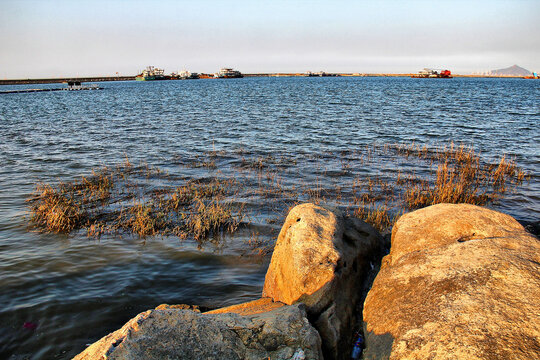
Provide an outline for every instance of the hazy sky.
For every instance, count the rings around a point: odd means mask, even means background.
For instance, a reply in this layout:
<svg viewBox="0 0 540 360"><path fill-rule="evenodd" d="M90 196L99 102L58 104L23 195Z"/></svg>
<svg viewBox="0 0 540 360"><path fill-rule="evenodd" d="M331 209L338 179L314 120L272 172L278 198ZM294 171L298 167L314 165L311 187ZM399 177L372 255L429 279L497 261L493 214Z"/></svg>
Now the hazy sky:
<svg viewBox="0 0 540 360"><path fill-rule="evenodd" d="M304 0L242 1L195 0L191 1L156 0L152 1L118 0L0 0L0 78L22 78L124 74L132 76L147 65L162 67L167 73L184 69L196 72L215 72L221 67L233 67L243 72L299 72L323 70L333 72L415 72L425 67L450 69L456 73L469 73L506 67L517 64L533 71L540 71L540 0L397 1L360 1L344 0L310 1Z"/></svg>

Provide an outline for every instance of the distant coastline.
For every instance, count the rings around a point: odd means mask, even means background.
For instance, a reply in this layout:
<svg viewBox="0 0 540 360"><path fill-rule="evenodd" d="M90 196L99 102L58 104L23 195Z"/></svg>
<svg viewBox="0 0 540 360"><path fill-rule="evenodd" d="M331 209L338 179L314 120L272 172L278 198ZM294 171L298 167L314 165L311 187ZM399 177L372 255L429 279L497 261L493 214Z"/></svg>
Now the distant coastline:
<svg viewBox="0 0 540 360"><path fill-rule="evenodd" d="M90 82L123 81L135 81L135 75L132 76L118 76L80 77L51 78L31 79L10 79L0 80L0 85L13 85L36 84L65 83L69 81ZM411 77L415 73L402 73L398 74L390 73L332 73L337 76L348 77ZM252 74L242 74L246 77L304 77L306 73L254 73ZM498 75L464 75L454 74L453 77L480 78L522 78L522 76Z"/></svg>

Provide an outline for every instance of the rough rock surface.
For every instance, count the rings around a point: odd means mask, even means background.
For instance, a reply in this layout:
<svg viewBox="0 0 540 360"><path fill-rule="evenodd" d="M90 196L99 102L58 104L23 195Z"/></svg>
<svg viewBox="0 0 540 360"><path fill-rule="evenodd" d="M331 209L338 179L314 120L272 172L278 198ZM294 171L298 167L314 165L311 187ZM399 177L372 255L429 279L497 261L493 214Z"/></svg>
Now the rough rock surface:
<svg viewBox="0 0 540 360"><path fill-rule="evenodd" d="M187 310L191 310L197 312L201 312L200 308L196 305L178 304L171 305L167 304L161 304L155 308L157 309L156 310L174 309Z"/></svg>
<svg viewBox="0 0 540 360"><path fill-rule="evenodd" d="M121 329L106 336L75 357L74 360L93 359L237 359L291 359L295 353L303 352L305 359L322 359L320 338L316 330L310 325L303 305L281 306L273 311L247 316L241 316L235 313L213 314L203 314L192 311L168 308L160 310L150 310L140 314L124 325Z"/></svg>
<svg viewBox="0 0 540 360"><path fill-rule="evenodd" d="M279 235L265 280L262 296L288 304L300 302L306 304L310 318L319 332L323 341L323 351L326 359L343 358L345 354L340 353L340 349L346 348L351 341L355 310L362 291L362 283L365 272L370 269L369 262L381 248L383 242L379 233L371 226L357 219L347 218L337 209L308 204L302 204L292 209L287 217Z"/></svg>
<svg viewBox="0 0 540 360"><path fill-rule="evenodd" d="M244 303L234 305L213 310L205 312L207 314L234 313L241 315L251 315L271 311L280 307L285 306L285 304L278 302L274 302L269 298L263 298Z"/></svg>
<svg viewBox="0 0 540 360"><path fill-rule="evenodd" d="M367 338L364 359L540 359L540 242L510 216L472 205L438 204L402 216L393 229L391 253L383 259L382 267L366 299L363 313Z"/></svg>

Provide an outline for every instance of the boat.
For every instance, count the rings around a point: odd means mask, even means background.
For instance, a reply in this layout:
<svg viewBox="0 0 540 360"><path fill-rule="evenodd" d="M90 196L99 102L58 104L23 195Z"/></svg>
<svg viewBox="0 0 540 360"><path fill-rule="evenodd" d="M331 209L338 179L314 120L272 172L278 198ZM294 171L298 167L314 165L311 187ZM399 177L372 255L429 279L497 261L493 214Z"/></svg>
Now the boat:
<svg viewBox="0 0 540 360"><path fill-rule="evenodd" d="M187 79L197 79L199 78L199 74L197 73L192 73L186 70L185 70L178 72L177 78L180 79L184 80Z"/></svg>
<svg viewBox="0 0 540 360"><path fill-rule="evenodd" d="M214 74L214 77L217 78L243 78L243 75L241 74L242 73L231 68L222 68L218 73Z"/></svg>
<svg viewBox="0 0 540 360"><path fill-rule="evenodd" d="M316 72L314 73L310 71L309 71L303 76L310 77L334 77L339 76L338 74L328 73L327 73L323 71Z"/></svg>
<svg viewBox="0 0 540 360"><path fill-rule="evenodd" d="M159 68L155 68L154 66L147 66L147 68L143 70L140 74L136 76L136 80L139 81L143 81L162 80L166 80L168 77L164 75L164 70Z"/></svg>
<svg viewBox="0 0 540 360"><path fill-rule="evenodd" d="M531 73L533 74L523 77L525 79L540 79L540 75L539 77L538 74L535 72Z"/></svg>
<svg viewBox="0 0 540 360"><path fill-rule="evenodd" d="M203 73L199 74L199 79L213 79L216 77L212 74Z"/></svg>
<svg viewBox="0 0 540 360"><path fill-rule="evenodd" d="M411 77L416 78L451 78L453 77L451 73L451 71L446 69L439 72L438 71L434 69L425 68L422 70L418 72L420 73L412 75Z"/></svg>

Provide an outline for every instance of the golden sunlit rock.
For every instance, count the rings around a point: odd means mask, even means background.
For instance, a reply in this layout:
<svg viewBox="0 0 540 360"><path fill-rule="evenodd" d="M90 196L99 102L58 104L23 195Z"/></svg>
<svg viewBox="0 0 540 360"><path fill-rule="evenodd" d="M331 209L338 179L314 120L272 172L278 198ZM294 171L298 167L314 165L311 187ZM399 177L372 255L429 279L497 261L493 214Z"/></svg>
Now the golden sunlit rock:
<svg viewBox="0 0 540 360"><path fill-rule="evenodd" d="M511 217L502 213L471 205L439 204L403 215L393 228L391 253L383 259L383 264L366 299L363 313L367 335L364 359L538 359L540 331L540 242Z"/></svg>

